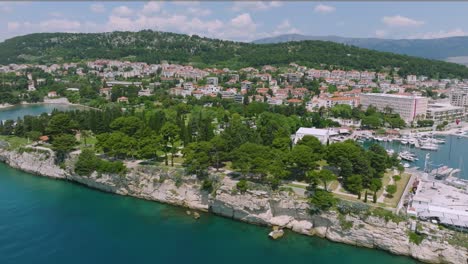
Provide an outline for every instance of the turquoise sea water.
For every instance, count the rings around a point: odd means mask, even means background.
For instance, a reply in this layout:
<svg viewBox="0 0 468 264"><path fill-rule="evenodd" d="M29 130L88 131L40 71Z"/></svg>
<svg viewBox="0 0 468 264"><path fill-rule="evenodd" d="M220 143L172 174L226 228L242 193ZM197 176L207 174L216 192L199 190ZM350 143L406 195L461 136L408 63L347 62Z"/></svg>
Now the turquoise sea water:
<svg viewBox="0 0 468 264"><path fill-rule="evenodd" d="M52 104L33 104L31 105L18 105L2 109L0 109L0 120L6 120L10 119L15 120L19 117L22 117L26 115L39 115L45 112L50 113L55 109L62 111L79 109L83 109L86 107L74 105Z"/></svg>
<svg viewBox="0 0 468 264"><path fill-rule="evenodd" d="M202 214L201 219L195 220L185 214L185 209L143 200L100 192L69 182L40 177L18 171L0 163L0 264L81 263L201 263L205 264L232 263L351 263L408 264L417 262L407 257L395 256L379 250L361 248L335 243L315 237L309 237L287 232L283 240L273 241L267 238L268 228L251 225L208 214ZM5 119L0 111L0 119Z"/></svg>
<svg viewBox="0 0 468 264"><path fill-rule="evenodd" d="M267 239L268 228L251 225L203 213L201 219L195 220L185 214L185 209L162 204L104 193L68 182L39 177L17 171L0 163L0 264L41 263L207 263L351 263L408 264L417 262L409 258L391 255L383 251L361 248L330 242L324 239L303 236L289 232L282 240L274 241Z"/></svg>

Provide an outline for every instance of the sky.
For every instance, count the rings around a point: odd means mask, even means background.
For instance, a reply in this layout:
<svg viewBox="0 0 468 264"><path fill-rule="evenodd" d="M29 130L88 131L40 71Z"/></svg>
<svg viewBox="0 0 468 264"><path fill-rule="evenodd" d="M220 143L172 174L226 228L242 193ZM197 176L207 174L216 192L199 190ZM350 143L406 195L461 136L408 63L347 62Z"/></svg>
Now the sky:
<svg viewBox="0 0 468 264"><path fill-rule="evenodd" d="M318 2L304 1L300 2L264 1L158 1L154 2L70 1L32 2L0 2L0 41L16 36L39 32L95 32L154 30L190 34L237 41L251 41L256 39L291 33L319 36L334 35L348 37L371 37L399 39L404 38L436 38L468 35L468 2L344 2Z"/></svg>

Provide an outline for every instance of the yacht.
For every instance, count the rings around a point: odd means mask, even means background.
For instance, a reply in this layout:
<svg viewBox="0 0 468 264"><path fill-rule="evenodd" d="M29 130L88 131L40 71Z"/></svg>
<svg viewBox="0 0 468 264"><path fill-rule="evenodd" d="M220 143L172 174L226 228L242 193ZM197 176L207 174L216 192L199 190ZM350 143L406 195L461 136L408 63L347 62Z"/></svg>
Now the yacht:
<svg viewBox="0 0 468 264"><path fill-rule="evenodd" d="M420 148L424 150L438 150L438 145L433 143L426 143L420 146Z"/></svg>
<svg viewBox="0 0 468 264"><path fill-rule="evenodd" d="M399 156L401 160L405 160L408 161L413 162L417 160L418 160L416 156L413 154L407 151L404 151L399 153Z"/></svg>

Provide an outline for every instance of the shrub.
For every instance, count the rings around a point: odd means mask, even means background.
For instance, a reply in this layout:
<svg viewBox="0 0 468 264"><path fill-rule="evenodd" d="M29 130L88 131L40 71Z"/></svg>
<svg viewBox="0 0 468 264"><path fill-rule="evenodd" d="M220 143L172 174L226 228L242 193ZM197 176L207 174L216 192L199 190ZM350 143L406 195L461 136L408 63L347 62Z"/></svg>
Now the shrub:
<svg viewBox="0 0 468 264"><path fill-rule="evenodd" d="M203 180L201 189L209 192L211 192L213 189L213 181L209 179L204 179L206 180Z"/></svg>
<svg viewBox="0 0 468 264"><path fill-rule="evenodd" d="M337 203L337 199L333 197L333 194L327 191L319 189L317 189L309 200L310 203L320 210L326 210L332 207Z"/></svg>
<svg viewBox="0 0 468 264"><path fill-rule="evenodd" d="M391 221L392 221L398 224L399 223L405 220L405 218L401 216L395 214L390 211L387 210L382 208L375 208L375 209L371 211L371 213L372 215L377 217L384 218L386 222Z"/></svg>
<svg viewBox="0 0 468 264"><path fill-rule="evenodd" d="M425 238L424 235L415 233L416 232L410 232L408 233L409 239L409 240L412 244L413 243L417 245L420 245L421 243L424 239Z"/></svg>
<svg viewBox="0 0 468 264"><path fill-rule="evenodd" d="M351 214L360 215L367 212L369 209L369 205L361 203L350 202L346 201L340 200L337 205L337 207L338 211L342 214Z"/></svg>
<svg viewBox="0 0 468 264"><path fill-rule="evenodd" d="M392 196L396 193L397 189L397 186L395 185L387 185L386 190L389 196L392 197L394 197Z"/></svg>
<svg viewBox="0 0 468 264"><path fill-rule="evenodd" d="M353 223L352 221L348 221L346 220L346 216L341 214L339 214L338 217L339 222L342 229L346 231L347 230L351 229L353 227Z"/></svg>
<svg viewBox="0 0 468 264"><path fill-rule="evenodd" d="M104 173L113 174L122 174L126 172L126 168L122 161L112 161L103 160L96 156L92 149L84 149L80 155L79 154L78 160L75 165L75 172L79 175L83 176L87 176L91 175L95 171L100 174Z"/></svg>
<svg viewBox="0 0 468 264"><path fill-rule="evenodd" d="M78 160L75 165L75 171L78 175L83 176L89 176L93 172L99 167L99 158L95 156L94 151L90 149L84 149L81 153L78 158Z"/></svg>
<svg viewBox="0 0 468 264"><path fill-rule="evenodd" d="M241 179L236 185L237 189L238 190L242 193L245 193L248 189L248 183L245 179Z"/></svg>
<svg viewBox="0 0 468 264"><path fill-rule="evenodd" d="M394 181L399 182L397 181L401 180L401 177L402 176L397 175L393 176Z"/></svg>

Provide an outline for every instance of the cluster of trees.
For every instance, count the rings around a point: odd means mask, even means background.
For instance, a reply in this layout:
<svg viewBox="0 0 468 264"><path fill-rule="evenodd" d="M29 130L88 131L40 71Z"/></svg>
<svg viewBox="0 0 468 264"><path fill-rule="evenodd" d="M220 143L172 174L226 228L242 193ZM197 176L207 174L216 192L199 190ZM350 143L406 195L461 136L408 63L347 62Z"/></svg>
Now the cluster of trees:
<svg viewBox="0 0 468 264"><path fill-rule="evenodd" d="M401 118L399 114L393 112L393 109L388 107L382 112L378 111L375 107L371 106L364 111L361 107L357 107L353 108L348 105L336 105L329 110L331 116L340 118L349 119L362 120L361 126L365 128L374 129L383 127L398 128L402 128L406 126L405 121Z"/></svg>
<svg viewBox="0 0 468 264"><path fill-rule="evenodd" d="M126 168L122 161L109 161L101 159L97 157L94 150L90 148L82 150L77 161L75 165L75 172L79 175L83 176L87 176L91 175L95 171L101 173L121 174L126 172Z"/></svg>
<svg viewBox="0 0 468 264"><path fill-rule="evenodd" d="M292 61L306 66L319 68L323 65L338 65L346 69L367 70L375 70L379 71L386 67L399 68L399 74L403 76L410 74L423 75L431 77L455 77L468 78L468 72L465 66L456 64L358 48L353 46L321 41L307 41L270 44L257 44L233 42L186 35L145 30L138 32L121 32L86 34L64 33L50 33L32 34L9 39L0 44L0 64L37 62L44 63L104 58L111 59L130 59L152 63L158 63L164 60L176 63L193 63L199 66L229 67L235 69L251 66L274 65L287 65Z"/></svg>
<svg viewBox="0 0 468 264"><path fill-rule="evenodd" d="M176 98L166 98L158 105L151 104L145 109L130 109L123 113L120 108L110 107L100 111L95 110L62 112L54 111L51 115L29 116L17 120L16 126L12 120L1 124L0 133L36 139L42 135L48 135L60 161L78 145L74 135L79 132L84 139L91 134L96 135L96 152L103 153L107 160L146 159L163 162L174 167L176 156L183 156L182 164L190 174L195 174L205 181L206 188L210 188L210 183L207 179L209 168L229 168L238 172L243 179L269 185L276 189L284 179L307 180L313 187L316 200L329 196L327 184L338 176L346 189L359 196L364 189L375 193L382 187L381 180L384 170L398 164L396 157L389 157L384 149L376 145L367 150L351 141L323 146L316 137L306 136L297 145L292 146L290 136L300 127L328 125L324 114L307 112L300 106L271 106L265 103L255 102L248 104L240 104L218 98L188 99L186 103L181 102ZM96 158L94 151L84 149L76 166L77 173L86 175L95 170L99 172L121 172L125 169L121 164L113 163ZM328 163L328 170L320 170L319 161Z"/></svg>

